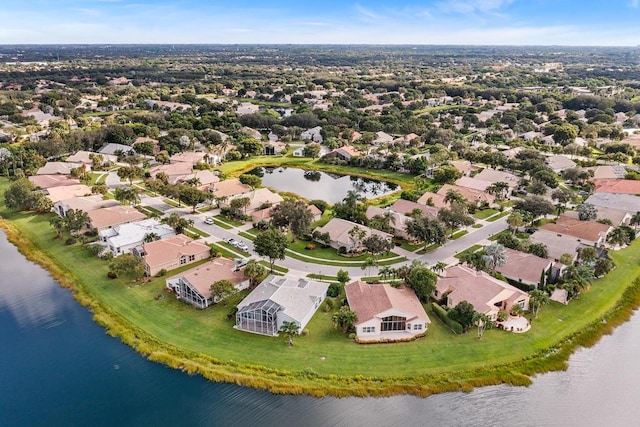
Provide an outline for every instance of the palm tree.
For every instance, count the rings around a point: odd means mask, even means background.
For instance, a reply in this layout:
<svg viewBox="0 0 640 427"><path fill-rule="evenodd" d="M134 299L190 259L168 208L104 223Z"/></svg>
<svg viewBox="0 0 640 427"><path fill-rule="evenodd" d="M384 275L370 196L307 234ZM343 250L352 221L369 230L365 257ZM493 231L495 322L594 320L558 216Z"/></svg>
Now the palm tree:
<svg viewBox="0 0 640 427"><path fill-rule="evenodd" d="M378 262L376 258L372 256L368 256L362 264L361 267L362 270L367 270L367 274L370 276L371 273L370 270L372 267L376 267L378 264Z"/></svg>
<svg viewBox="0 0 640 427"><path fill-rule="evenodd" d="M49 224L53 227L56 233L56 239L59 239L62 235L66 228L66 221L61 217L57 215L53 216L49 219Z"/></svg>
<svg viewBox="0 0 640 427"><path fill-rule="evenodd" d="M289 345L293 347L294 341L293 337L299 333L300 326L295 322L283 321L279 331L287 336Z"/></svg>
<svg viewBox="0 0 640 427"><path fill-rule="evenodd" d="M483 335L485 329L493 327L493 321L488 315L476 312L475 312L472 319L473 323L477 326L478 332L478 339L482 339Z"/></svg>
<svg viewBox="0 0 640 427"><path fill-rule="evenodd" d="M447 191L443 202L451 204L455 202L459 203L463 203L467 200L456 190L451 189Z"/></svg>
<svg viewBox="0 0 640 427"><path fill-rule="evenodd" d="M447 265L445 262L439 261L431 267L432 271L433 271L438 274L442 273L445 269L446 269Z"/></svg>
<svg viewBox="0 0 640 427"><path fill-rule="evenodd" d="M532 308L535 318L538 318L539 311L542 306L548 304L550 301L550 299L546 292L540 289L535 289L530 292L530 307Z"/></svg>
<svg viewBox="0 0 640 427"><path fill-rule="evenodd" d="M629 224L632 226L637 230L637 226L640 225L640 211L637 211L631 218Z"/></svg>
<svg viewBox="0 0 640 427"><path fill-rule="evenodd" d="M392 268L387 266L383 266L383 267L379 269L378 273L380 277L384 280L388 279L392 274Z"/></svg>
<svg viewBox="0 0 640 427"><path fill-rule="evenodd" d="M562 276L565 286L572 296L583 290L587 290L595 277L593 271L590 267L583 265L570 265L565 268Z"/></svg>
<svg viewBox="0 0 640 427"><path fill-rule="evenodd" d="M157 233L153 232L149 232L151 233L147 233L144 237L143 242L148 243L155 241L160 240L160 236Z"/></svg>
<svg viewBox="0 0 640 427"><path fill-rule="evenodd" d="M616 227L611 231L607 237L607 242L613 245L622 246L629 243L629 233L622 227Z"/></svg>
<svg viewBox="0 0 640 427"><path fill-rule="evenodd" d="M520 227L524 225L524 218L521 212L517 211L513 211L507 220L507 223L512 231L514 235Z"/></svg>
<svg viewBox="0 0 640 427"><path fill-rule="evenodd" d="M485 264L491 271L495 271L496 268L503 265L507 262L507 255L504 246L495 242L485 247L483 257Z"/></svg>

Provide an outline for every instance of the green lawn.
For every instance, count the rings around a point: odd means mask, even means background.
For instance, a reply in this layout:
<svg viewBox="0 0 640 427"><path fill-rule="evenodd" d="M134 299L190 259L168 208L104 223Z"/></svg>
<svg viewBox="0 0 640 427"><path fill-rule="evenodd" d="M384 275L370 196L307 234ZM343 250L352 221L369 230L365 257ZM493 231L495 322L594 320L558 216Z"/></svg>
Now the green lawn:
<svg viewBox="0 0 640 427"><path fill-rule="evenodd" d="M230 219L220 214L213 217L214 221L216 221L223 222L234 227L238 227L244 225L244 222L231 219Z"/></svg>
<svg viewBox="0 0 640 427"><path fill-rule="evenodd" d="M18 239L29 239L38 249L30 249L28 242L23 242L23 252L42 262L52 259L61 269L53 269L54 277L75 283L83 302L91 306L96 322L111 325L111 332L156 360L193 372L199 371L205 376L257 387L268 387L274 391L297 393L305 391L315 393L329 392L336 395L379 393L410 393L427 394L435 391L460 390L463 384L492 384L503 380L525 385L528 381L521 373L532 374L540 369L561 368L568 354L554 347L569 337L602 323L597 320L613 309L623 292L640 273L637 254L640 249L640 239L624 250L610 253L618 267L604 279L596 280L589 291L566 306L553 303L544 307L528 333L512 334L497 330L486 331L483 340L478 340L474 332L454 337L434 316L426 337L413 342L375 345L357 345L333 327L330 313L317 312L307 327L310 334L296 338L296 346L288 347L283 337L273 338L238 332L227 318L229 311L247 292L241 293L207 310L197 310L174 298L154 299L165 292L164 278L153 278L150 282L142 284L123 279L110 280L106 276L108 263L91 256L79 245L67 246L55 239L46 215L14 213L7 211L0 199L0 214L20 230L13 236ZM6 181L0 181L0 190L6 185Z"/></svg>
<svg viewBox="0 0 640 427"><path fill-rule="evenodd" d="M176 207L180 207L181 205L177 202L171 199L167 198L163 199L163 202L171 206Z"/></svg>
<svg viewBox="0 0 640 427"><path fill-rule="evenodd" d="M454 255L455 258L460 259L466 255L467 253L471 253L475 252L483 247L482 245L476 244Z"/></svg>
<svg viewBox="0 0 640 427"><path fill-rule="evenodd" d="M451 237L452 241L453 240L457 239L469 233L467 230L462 230L455 232Z"/></svg>
<svg viewBox="0 0 640 427"><path fill-rule="evenodd" d="M498 210L494 209L484 209L482 210L476 210L474 217L481 220L486 219L491 216L499 212Z"/></svg>
<svg viewBox="0 0 640 427"><path fill-rule="evenodd" d="M486 219L489 222L493 222L497 220L506 216L510 215L511 212L507 211L504 211L499 214Z"/></svg>
<svg viewBox="0 0 640 427"><path fill-rule="evenodd" d="M210 243L209 246L212 247L215 251L220 253L222 257L231 258L237 258L238 254L235 253L230 251L227 247L222 245L222 243Z"/></svg>
<svg viewBox="0 0 640 427"><path fill-rule="evenodd" d="M224 229L230 230L228 229L233 229L234 227L225 222L224 222L217 218L213 217L212 217L214 224Z"/></svg>

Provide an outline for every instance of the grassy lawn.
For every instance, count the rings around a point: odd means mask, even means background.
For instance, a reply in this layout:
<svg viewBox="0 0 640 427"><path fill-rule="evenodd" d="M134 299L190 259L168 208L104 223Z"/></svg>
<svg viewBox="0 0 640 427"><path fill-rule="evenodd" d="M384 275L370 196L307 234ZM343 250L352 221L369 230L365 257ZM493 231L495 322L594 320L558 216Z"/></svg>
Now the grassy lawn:
<svg viewBox="0 0 640 427"><path fill-rule="evenodd" d="M167 198L163 199L163 202L171 206L176 207L180 207L181 205L177 202L171 199Z"/></svg>
<svg viewBox="0 0 640 427"><path fill-rule="evenodd" d="M49 216L8 212L0 199L0 214L20 230L14 237L34 242L35 250L23 242L24 252L41 261L53 260L59 267L55 275L60 280L73 282L81 294L75 296L91 307L96 321L110 326L111 332L156 360L190 372L200 372L205 376L257 387L270 387L274 391L298 393L305 391L321 393L323 389L339 395L358 393L410 393L427 394L434 391L460 390L463 384L491 384L503 381L526 384L528 380L522 373L530 375L542 369L561 369L568 354L562 350L546 351L594 324L603 325L598 320L614 307L624 291L640 273L637 255L640 248L640 238L626 250L610 252L617 266L606 278L595 280L590 290L566 306L554 303L544 307L528 333L512 334L497 330L486 331L483 340L477 340L475 332L455 337L438 321L433 321L424 339L390 345L357 345L332 326L331 312L326 314L319 310L308 325L309 335L297 337L293 347L287 346L285 338L260 336L235 330L227 315L232 307L246 295L244 291L207 310L198 310L172 297L156 300L155 296L165 293L164 278L155 278L144 284L121 278L112 280L106 277L108 263L90 255L79 245L67 246L53 238L54 233L48 223Z"/></svg>
<svg viewBox="0 0 640 427"><path fill-rule="evenodd" d="M207 233L193 226L188 226L187 229L188 230L193 233L197 235L199 237L210 237L210 234Z"/></svg>
<svg viewBox="0 0 640 427"><path fill-rule="evenodd" d="M137 113L146 111L148 110L134 109L124 109L120 110L112 111L96 112L92 112L83 114L84 117L101 117L110 116L116 114L120 114Z"/></svg>
<svg viewBox="0 0 640 427"><path fill-rule="evenodd" d="M249 253L238 248L223 241L219 241L221 242L216 242L217 245L225 248L230 251L240 254L245 257L247 257L251 255ZM236 256L238 255L233 255Z"/></svg>
<svg viewBox="0 0 640 427"><path fill-rule="evenodd" d="M234 227L238 227L244 225L244 222L231 219L230 219L220 214L213 217L214 221L216 221L223 222Z"/></svg>
<svg viewBox="0 0 640 427"><path fill-rule="evenodd" d="M259 231L253 228L248 230L239 232L238 235L246 238L253 241L259 233Z"/></svg>
<svg viewBox="0 0 640 427"><path fill-rule="evenodd" d="M473 223L472 228L477 229L481 228L484 226L481 224L474 224Z"/></svg>
<svg viewBox="0 0 640 427"><path fill-rule="evenodd" d="M451 238L453 240L457 239L469 233L467 230L460 230L452 235Z"/></svg>
<svg viewBox="0 0 640 427"><path fill-rule="evenodd" d="M474 215L475 218L483 220L499 212L498 210L494 209L486 209L482 210L477 210Z"/></svg>
<svg viewBox="0 0 640 427"><path fill-rule="evenodd" d="M229 230L234 228L234 227L225 222L221 221L221 220L214 217L212 217L214 224L224 229L225 229Z"/></svg>
<svg viewBox="0 0 640 427"><path fill-rule="evenodd" d="M161 211L151 206L143 205L141 205L142 208L147 211L151 213L153 213L161 217L162 216L164 216L164 212Z"/></svg>
<svg viewBox="0 0 640 427"><path fill-rule="evenodd" d="M464 257L467 253L473 253L482 248L484 246L477 244L476 244L454 255L455 258L460 259Z"/></svg>
<svg viewBox="0 0 640 427"><path fill-rule="evenodd" d="M217 252L221 254L221 256L228 258L237 258L238 254L231 251L225 246L222 245L222 242L218 243L209 243L210 248L211 247ZM234 250L238 250L235 247Z"/></svg>
<svg viewBox="0 0 640 427"><path fill-rule="evenodd" d="M409 242L405 240L402 240L401 243L400 247L405 250L412 252L413 252L424 247L424 245L420 243L414 244Z"/></svg>
<svg viewBox="0 0 640 427"><path fill-rule="evenodd" d="M509 230L508 229L504 230L503 230L487 238L491 241L496 241L499 237L500 236L505 234L509 234L513 233Z"/></svg>
<svg viewBox="0 0 640 427"><path fill-rule="evenodd" d="M288 268L274 264L273 268L274 272L275 273L279 273L282 275L286 274L289 270ZM257 262L264 266L268 269L270 269L270 265L269 261L261 260Z"/></svg>
<svg viewBox="0 0 640 427"><path fill-rule="evenodd" d="M486 219L489 222L493 222L497 220L506 216L510 215L510 212L508 211L504 211L499 214Z"/></svg>

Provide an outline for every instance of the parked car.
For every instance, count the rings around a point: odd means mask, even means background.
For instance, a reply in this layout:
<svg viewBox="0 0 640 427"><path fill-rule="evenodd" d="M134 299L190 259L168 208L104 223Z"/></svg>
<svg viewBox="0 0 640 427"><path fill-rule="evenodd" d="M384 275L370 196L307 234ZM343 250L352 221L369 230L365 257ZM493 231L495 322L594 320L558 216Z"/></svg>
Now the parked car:
<svg viewBox="0 0 640 427"><path fill-rule="evenodd" d="M234 258L233 260L235 264L235 271L236 271L243 267L248 263L249 259L241 258Z"/></svg>
<svg viewBox="0 0 640 427"><path fill-rule="evenodd" d="M214 222L213 218L209 217L206 217L204 221L205 224L212 225L214 224Z"/></svg>
<svg viewBox="0 0 640 427"><path fill-rule="evenodd" d="M527 227L526 229L525 227L525 232L529 234L532 234L536 232L538 230L535 228L531 227Z"/></svg>
<svg viewBox="0 0 640 427"><path fill-rule="evenodd" d="M247 245L245 243L241 242L237 242L236 247L244 251L248 251L249 249Z"/></svg>
<svg viewBox="0 0 640 427"><path fill-rule="evenodd" d="M237 246L239 242L232 238L230 238L225 240L226 242L227 243L235 247L237 247Z"/></svg>

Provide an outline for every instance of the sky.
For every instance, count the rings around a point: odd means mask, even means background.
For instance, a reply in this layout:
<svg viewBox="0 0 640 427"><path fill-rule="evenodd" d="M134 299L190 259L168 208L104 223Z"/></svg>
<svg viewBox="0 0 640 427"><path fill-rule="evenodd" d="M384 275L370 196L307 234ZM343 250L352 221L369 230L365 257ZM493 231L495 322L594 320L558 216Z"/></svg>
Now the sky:
<svg viewBox="0 0 640 427"><path fill-rule="evenodd" d="M143 43L282 44L407 44L504 45L567 45L640 46L640 0L362 0L358 1L344 0L177 0L5 0L6 4L0 10L0 44L53 44L66 43L89 44Z"/></svg>

